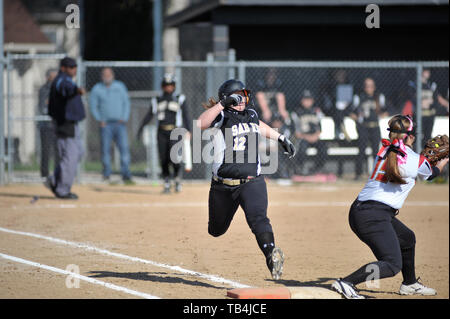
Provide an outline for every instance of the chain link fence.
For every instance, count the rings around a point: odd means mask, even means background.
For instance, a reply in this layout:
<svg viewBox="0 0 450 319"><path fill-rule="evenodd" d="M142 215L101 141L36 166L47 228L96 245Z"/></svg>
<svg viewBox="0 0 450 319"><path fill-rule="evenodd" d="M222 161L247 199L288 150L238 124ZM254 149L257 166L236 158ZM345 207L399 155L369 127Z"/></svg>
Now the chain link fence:
<svg viewBox="0 0 450 319"><path fill-rule="evenodd" d="M186 95L187 109L192 119L196 119L203 111L201 104L211 97L217 97L217 89L225 79L238 78L252 91L252 99L261 119L288 136L298 149L298 155L291 161L279 152L277 172L271 178L301 181L329 181L338 178L351 179L366 176L382 137L387 137L387 120L395 114L412 114L416 123L417 133L416 151L420 149L424 139L439 134L449 134L448 105L449 94L448 62L262 62L240 61L217 62L210 58L203 62L152 62L78 61L77 83L86 88L87 93L83 98L88 117L81 124L86 153L79 169L78 182L102 181L102 159L100 125L91 112L90 99L93 87L102 81L101 73L104 68L111 68L116 79L125 85L129 97L130 113L126 126L130 159L129 168L135 180L158 181L160 174L155 122L148 124L141 139L136 136L141 123L150 108L150 99L161 94L159 74L172 73L176 76L176 93ZM8 182L38 182L51 172L58 160L54 145L54 135L50 118L46 114L49 86L63 55L8 55L4 70L5 106L5 147L4 180ZM190 172L183 171L183 178L189 180L206 180L210 178L211 164L194 162ZM120 153L116 146L110 148L114 178L120 176ZM269 150L278 147L277 143L262 141L260 147L262 163L270 163Z"/></svg>

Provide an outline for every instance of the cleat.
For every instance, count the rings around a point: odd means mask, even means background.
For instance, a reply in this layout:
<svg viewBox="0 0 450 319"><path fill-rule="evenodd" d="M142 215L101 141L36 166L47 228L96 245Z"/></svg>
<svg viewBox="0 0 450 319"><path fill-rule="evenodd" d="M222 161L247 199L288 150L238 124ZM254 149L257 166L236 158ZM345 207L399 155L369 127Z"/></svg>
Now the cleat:
<svg viewBox="0 0 450 319"><path fill-rule="evenodd" d="M359 295L356 289L353 284L346 282L341 279L338 279L332 283L331 288L335 291L339 293L344 297L347 299L365 299L365 297L361 295Z"/></svg>
<svg viewBox="0 0 450 319"><path fill-rule="evenodd" d="M164 188L162 192L162 194L170 194L171 190L170 191L171 185L170 181L169 179L165 179L164 182Z"/></svg>
<svg viewBox="0 0 450 319"><path fill-rule="evenodd" d="M399 293L401 295L415 295L432 296L437 294L436 290L425 286L421 283L419 281L420 278L418 278L415 284L407 285L402 284L400 288Z"/></svg>
<svg viewBox="0 0 450 319"><path fill-rule="evenodd" d="M284 255L281 249L277 247L275 247L267 258L266 261L268 267L271 272L272 277L275 281L280 279L283 272L284 256Z"/></svg>
<svg viewBox="0 0 450 319"><path fill-rule="evenodd" d="M180 193L182 189L181 182L179 181L175 181L175 192L179 193L179 191Z"/></svg>

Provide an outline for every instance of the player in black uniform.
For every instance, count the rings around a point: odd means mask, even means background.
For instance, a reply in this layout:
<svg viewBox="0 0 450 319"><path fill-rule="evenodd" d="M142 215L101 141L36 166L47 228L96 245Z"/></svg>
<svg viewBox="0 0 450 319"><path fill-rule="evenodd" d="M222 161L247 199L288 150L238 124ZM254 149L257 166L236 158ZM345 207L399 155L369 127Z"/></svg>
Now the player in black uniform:
<svg viewBox="0 0 450 319"><path fill-rule="evenodd" d="M186 138L190 138L192 130L191 119L184 94L176 95L174 94L176 82L172 75L167 74L162 81L161 86L164 93L160 96L152 99L150 109L143 120L138 131L138 139L142 134L143 128L152 120L154 116L157 116L158 126L158 131L157 136L159 157L162 170L162 176L164 180L164 193L170 193L171 184L170 179L170 165L173 169L173 176L175 180L175 192L181 191L181 179L180 172L181 164L173 161L170 157L170 148L180 140L171 140L170 137L172 130L178 127L185 127L188 131Z"/></svg>
<svg viewBox="0 0 450 319"><path fill-rule="evenodd" d="M209 196L209 219L208 230L209 234L215 237L223 235L228 229L236 211L240 205L244 211L247 222L256 239L259 246L266 258L266 263L274 279L279 279L282 273L284 259L283 252L275 244L273 230L267 215L268 198L265 180L260 174L261 170L258 151L258 145L259 135L278 140L286 153L293 157L295 153L295 147L288 139L271 128L260 120L254 108L254 103L243 83L237 80L228 80L222 84L219 90L220 103L211 98L208 105L203 105L208 109L199 116L197 124L200 129L214 128L215 134L213 139L215 155L212 178Z"/></svg>
<svg viewBox="0 0 450 319"><path fill-rule="evenodd" d="M377 153L379 146L379 142L381 139L379 123L379 118L387 115L385 104L385 99L384 95L376 91L375 81L369 77L364 80L364 90L359 95L355 95L350 115L355 121L358 134L358 140L359 156L355 163L356 165L356 173L355 180L359 179L362 173L362 166L365 161L366 157L365 151L368 143L372 150L372 155Z"/></svg>

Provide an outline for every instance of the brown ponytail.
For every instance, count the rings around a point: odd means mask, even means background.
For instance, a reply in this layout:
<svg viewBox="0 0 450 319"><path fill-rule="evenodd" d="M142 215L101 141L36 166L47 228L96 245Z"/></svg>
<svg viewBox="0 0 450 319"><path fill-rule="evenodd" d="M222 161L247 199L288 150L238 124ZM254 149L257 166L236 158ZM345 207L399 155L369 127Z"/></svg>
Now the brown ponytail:
<svg viewBox="0 0 450 319"><path fill-rule="evenodd" d="M212 98L209 98L207 102L203 102L202 105L205 109L208 109L212 107L218 103L218 101L216 101L214 97L210 97Z"/></svg>
<svg viewBox="0 0 450 319"><path fill-rule="evenodd" d="M386 161L385 172L385 176L388 182L394 183L397 184L406 184L406 181L402 178L400 173L399 171L397 159L397 153L391 151L388 155Z"/></svg>
<svg viewBox="0 0 450 319"><path fill-rule="evenodd" d="M387 181L392 183L399 184L406 184L406 181L402 177L399 171L398 163L397 158L397 153L390 151L387 156L385 170L385 177ZM401 115L397 115L390 119L389 123L388 123L390 130L395 130L397 131L402 130L402 124L405 129L408 129L410 125L410 121L405 117ZM389 132L389 138L391 142L397 139L404 139L406 135L405 133Z"/></svg>

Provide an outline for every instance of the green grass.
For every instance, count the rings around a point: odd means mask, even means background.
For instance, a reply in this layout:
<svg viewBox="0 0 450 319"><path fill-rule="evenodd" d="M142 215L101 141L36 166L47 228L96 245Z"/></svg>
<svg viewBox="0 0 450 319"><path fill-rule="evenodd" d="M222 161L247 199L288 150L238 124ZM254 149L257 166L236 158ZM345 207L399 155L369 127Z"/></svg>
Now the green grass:
<svg viewBox="0 0 450 319"><path fill-rule="evenodd" d="M20 171L24 172L39 171L41 166L35 161L30 162L32 163L26 164L14 164L14 171ZM103 168L101 161L88 161L84 163L84 170L87 172L101 172ZM130 172L145 172L147 167L147 162L139 162L137 163L130 163ZM50 165L50 171L53 171L53 165Z"/></svg>

